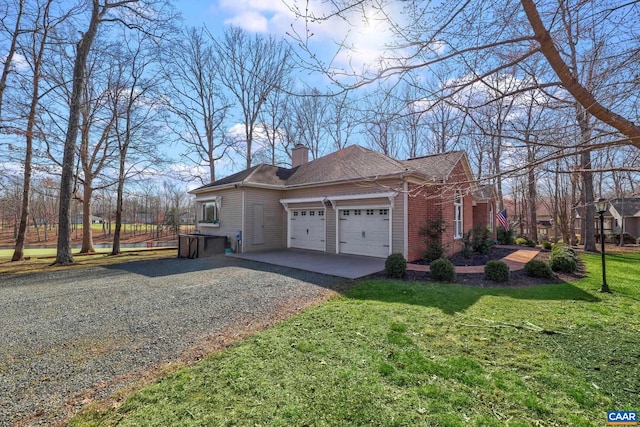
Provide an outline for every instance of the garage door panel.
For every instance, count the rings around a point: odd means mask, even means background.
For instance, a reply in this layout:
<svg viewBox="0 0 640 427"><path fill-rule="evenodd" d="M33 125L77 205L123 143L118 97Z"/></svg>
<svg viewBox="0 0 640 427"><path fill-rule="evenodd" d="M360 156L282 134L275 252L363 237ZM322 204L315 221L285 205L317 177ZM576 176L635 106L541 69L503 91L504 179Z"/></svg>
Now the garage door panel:
<svg viewBox="0 0 640 427"><path fill-rule="evenodd" d="M389 252L389 232L388 209L351 209L340 211L340 252L353 254L384 257L388 256Z"/></svg>
<svg viewBox="0 0 640 427"><path fill-rule="evenodd" d="M291 212L290 225L290 247L315 250L324 250L324 245L325 241L324 234L325 230L324 223L324 210L319 210L298 209Z"/></svg>

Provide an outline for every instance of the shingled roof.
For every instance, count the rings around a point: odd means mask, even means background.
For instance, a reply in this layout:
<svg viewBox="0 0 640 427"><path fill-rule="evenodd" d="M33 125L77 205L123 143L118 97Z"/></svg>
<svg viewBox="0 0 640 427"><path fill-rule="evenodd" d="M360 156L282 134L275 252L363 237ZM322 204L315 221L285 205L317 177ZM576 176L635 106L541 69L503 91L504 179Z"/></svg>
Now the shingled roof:
<svg viewBox="0 0 640 427"><path fill-rule="evenodd" d="M260 164L201 187L193 191L233 184L259 184L287 188L287 187L378 178L411 174L415 174L428 179L445 179L451 172L453 168L464 156L464 152L460 151L411 159L404 161L398 161L383 154L357 145L353 145L291 169Z"/></svg>
<svg viewBox="0 0 640 427"><path fill-rule="evenodd" d="M428 177L434 179L446 179L449 175L457 163L463 158L465 153L462 151L453 151L441 154L437 154L414 158L409 159L403 162L409 169L412 169L422 173Z"/></svg>
<svg viewBox="0 0 640 427"><path fill-rule="evenodd" d="M380 153L357 145L353 145L340 150L300 166L297 169L287 181L285 186L292 186L319 183L362 179L401 174L407 171L402 163Z"/></svg>
<svg viewBox="0 0 640 427"><path fill-rule="evenodd" d="M495 191L495 186L488 184L482 185L475 189L472 194L474 199L478 201L489 201L494 199Z"/></svg>
<svg viewBox="0 0 640 427"><path fill-rule="evenodd" d="M640 217L640 198L630 198L628 199L615 199L610 202L612 206L617 212L620 216L629 217Z"/></svg>

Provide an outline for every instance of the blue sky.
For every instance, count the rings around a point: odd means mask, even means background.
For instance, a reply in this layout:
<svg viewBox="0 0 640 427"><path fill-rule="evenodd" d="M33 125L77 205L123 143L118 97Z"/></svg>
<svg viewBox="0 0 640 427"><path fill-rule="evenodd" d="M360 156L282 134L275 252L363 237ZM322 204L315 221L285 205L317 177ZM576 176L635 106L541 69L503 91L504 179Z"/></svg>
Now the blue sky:
<svg viewBox="0 0 640 427"><path fill-rule="evenodd" d="M304 19L297 17L291 9L296 4L296 0L217 0L213 1L191 0L179 0L174 4L182 12L186 24L196 26L204 24L215 34L221 34L225 26L234 25L254 33L270 34L291 41L293 39L286 34L295 30L304 35L305 25ZM391 42L391 34L385 26L385 22L370 9L363 13L359 11L352 16L348 23L342 19L334 19L320 23L313 24L309 27L313 35L310 45L314 53L324 59L333 58L337 51L337 44L346 39L352 48L338 53L333 62L334 66L341 68L355 68L357 72L366 64L371 64L383 53L385 44ZM327 5L318 0L310 0L309 9L317 16L321 16L330 10ZM395 10L384 10L396 18L400 16L400 6ZM301 7L306 7L306 1L297 0Z"/></svg>

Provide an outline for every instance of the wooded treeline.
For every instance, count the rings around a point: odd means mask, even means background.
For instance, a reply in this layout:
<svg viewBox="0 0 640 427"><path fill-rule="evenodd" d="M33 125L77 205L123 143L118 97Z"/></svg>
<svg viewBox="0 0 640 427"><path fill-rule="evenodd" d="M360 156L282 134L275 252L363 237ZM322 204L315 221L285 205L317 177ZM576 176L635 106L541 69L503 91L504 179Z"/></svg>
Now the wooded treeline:
<svg viewBox="0 0 640 427"><path fill-rule="evenodd" d="M294 27L284 39L231 27L215 32L211 28L183 26L173 5L163 0L86 0L71 2L48 0L10 0L0 7L0 45L4 59L0 79L0 153L4 170L0 191L3 214L10 211L16 223L15 260L22 259L26 232L35 219L41 194L55 199L46 216L60 225L57 263L73 262L68 241L74 203L82 207L83 221L90 221L98 199L108 193L114 220L113 254L119 252L120 227L131 217L124 214L131 199L162 174L204 184L217 179L221 166L226 174L261 162L287 166L294 144L305 144L314 159L355 142L399 159L465 149L478 182L497 185L499 199L514 199L528 225L536 223L536 208L545 203L568 242L573 240L574 219L579 213L587 226L581 233L587 249L594 249L593 202L596 197L622 197L636 193L640 167L638 117L639 2L587 2L566 0L537 6L531 1L493 3L483 0L439 4L378 0L329 2L317 13L288 1L308 31ZM357 68L316 53L311 28L320 22L330 26L333 19L354 23L386 23L393 35L375 64ZM90 223L83 225L83 252L93 251ZM336 46L338 53L348 52L352 47L347 39ZM529 237L538 240L533 226Z"/></svg>

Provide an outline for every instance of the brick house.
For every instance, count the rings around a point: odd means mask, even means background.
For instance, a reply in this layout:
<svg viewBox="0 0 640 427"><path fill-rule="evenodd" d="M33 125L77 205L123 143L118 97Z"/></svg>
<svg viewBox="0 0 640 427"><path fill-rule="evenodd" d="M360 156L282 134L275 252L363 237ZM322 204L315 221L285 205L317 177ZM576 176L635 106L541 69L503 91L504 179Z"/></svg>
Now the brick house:
<svg viewBox="0 0 640 427"><path fill-rule="evenodd" d="M429 219L443 218L446 229L442 243L449 254L462 250L462 235L476 226L489 226L492 222L486 212L480 217L475 218L474 204L484 206L495 202L483 198L474 184L466 153L458 151L400 161L356 145L348 147L312 161L308 161L308 149L299 144L292 151L292 169L260 164L191 191L195 196L198 219L197 230L204 234L227 236L235 250L241 252L288 248L296 248L328 252L383 257L395 252L401 253L409 260L421 259L426 248L420 230Z"/></svg>

